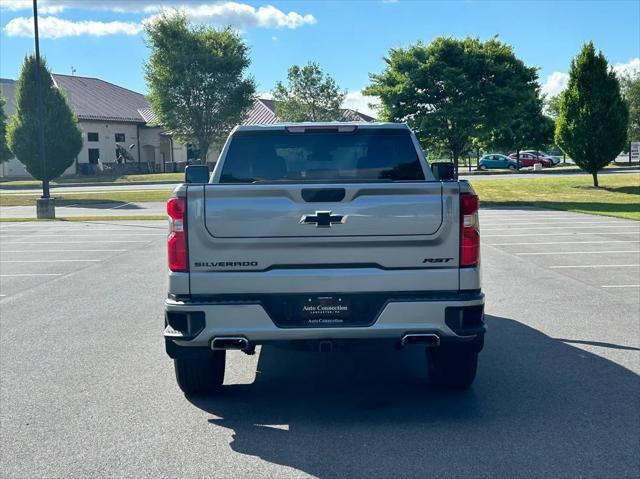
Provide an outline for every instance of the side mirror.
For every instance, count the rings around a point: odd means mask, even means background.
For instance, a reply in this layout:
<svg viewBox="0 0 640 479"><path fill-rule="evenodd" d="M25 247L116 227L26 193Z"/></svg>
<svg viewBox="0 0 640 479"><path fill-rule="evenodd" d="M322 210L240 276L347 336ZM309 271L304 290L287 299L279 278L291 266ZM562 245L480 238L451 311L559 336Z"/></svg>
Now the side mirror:
<svg viewBox="0 0 640 479"><path fill-rule="evenodd" d="M432 163L431 166L432 171L436 179L442 181L446 181L455 180L455 171L453 163L445 162L439 163Z"/></svg>
<svg viewBox="0 0 640 479"><path fill-rule="evenodd" d="M190 165L185 168L185 183L192 183L201 184L209 182L209 170L208 166L204 165Z"/></svg>

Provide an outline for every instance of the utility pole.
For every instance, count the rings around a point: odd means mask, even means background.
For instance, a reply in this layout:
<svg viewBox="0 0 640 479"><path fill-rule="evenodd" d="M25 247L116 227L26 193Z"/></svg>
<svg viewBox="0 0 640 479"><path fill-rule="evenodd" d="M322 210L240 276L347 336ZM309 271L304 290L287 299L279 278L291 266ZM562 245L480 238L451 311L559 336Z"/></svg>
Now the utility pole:
<svg viewBox="0 0 640 479"><path fill-rule="evenodd" d="M55 219L55 205L54 200L50 198L49 180L48 176L45 147L44 124L44 112L41 82L41 64L39 46L39 37L37 7L37 0L33 0L34 33L35 41L35 53L36 65L35 78L37 94L38 130L39 153L42 170L42 185L43 191L42 196L37 202L37 218L42 219Z"/></svg>

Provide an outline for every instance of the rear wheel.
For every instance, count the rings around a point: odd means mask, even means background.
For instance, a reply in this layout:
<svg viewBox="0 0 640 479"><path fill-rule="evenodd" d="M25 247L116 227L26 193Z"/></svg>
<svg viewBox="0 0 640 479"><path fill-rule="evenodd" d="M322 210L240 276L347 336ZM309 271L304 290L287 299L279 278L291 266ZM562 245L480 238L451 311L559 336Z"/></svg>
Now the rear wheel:
<svg viewBox="0 0 640 479"><path fill-rule="evenodd" d="M438 347L426 349L429 380L431 385L451 389L468 389L472 384L476 376L478 356L478 354L482 347L483 338L479 338L467 343L460 343L444 344Z"/></svg>
<svg viewBox="0 0 640 479"><path fill-rule="evenodd" d="M174 364L176 379L180 388L186 395L203 394L211 394L219 391L223 383L224 377L226 357L224 350L216 350L210 357L202 358L188 358L174 359Z"/></svg>

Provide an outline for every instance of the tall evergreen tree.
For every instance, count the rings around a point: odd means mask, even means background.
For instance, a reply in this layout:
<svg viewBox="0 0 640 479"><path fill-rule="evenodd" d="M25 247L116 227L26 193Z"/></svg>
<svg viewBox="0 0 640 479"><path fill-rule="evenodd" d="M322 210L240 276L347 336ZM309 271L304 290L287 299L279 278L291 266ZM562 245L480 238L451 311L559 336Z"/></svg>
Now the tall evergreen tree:
<svg viewBox="0 0 640 479"><path fill-rule="evenodd" d="M602 52L596 53L593 43L589 42L583 46L582 50L571 62L568 85L561 95L559 116L556 123L555 139L557 144L570 156L581 169L591 174L593 178L593 186L598 187L598 171L615 159L627 143L628 107L621 95L620 84L614 72L610 69L607 61Z"/></svg>
<svg viewBox="0 0 640 479"><path fill-rule="evenodd" d="M7 117L4 111L4 105L6 104L6 100L0 95L0 163L6 162L13 156L12 153L8 147L6 137Z"/></svg>
<svg viewBox="0 0 640 479"><path fill-rule="evenodd" d="M77 125L77 121L70 108L62 92L54 86L50 72L42 59L39 65L42 91L44 131L47 172L48 179L54 179L60 176L74 161L82 147L82 135ZM7 136L9 148L35 179L43 180L44 172L39 155L38 139L38 123L37 92L35 80L36 70L36 56L32 55L25 58L16 87L16 111L9 122Z"/></svg>

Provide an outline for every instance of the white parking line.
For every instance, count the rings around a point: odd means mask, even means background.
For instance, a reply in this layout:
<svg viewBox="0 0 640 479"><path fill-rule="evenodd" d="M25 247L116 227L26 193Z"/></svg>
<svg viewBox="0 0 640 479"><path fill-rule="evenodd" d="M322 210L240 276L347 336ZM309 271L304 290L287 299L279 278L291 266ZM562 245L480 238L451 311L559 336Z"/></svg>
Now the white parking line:
<svg viewBox="0 0 640 479"><path fill-rule="evenodd" d="M510 227L505 225L501 228L481 228L485 231L504 231L505 229L510 230L539 230L562 229L598 229L621 228L632 228L636 231L640 232L640 225L636 227L627 225L611 224L613 225L601 226L555 226L533 227Z"/></svg>
<svg viewBox="0 0 640 479"><path fill-rule="evenodd" d="M509 221L529 221L532 219L537 220L537 219L560 220L583 220L590 218L585 215L576 214L570 215L529 215L513 216L515 215L508 216L500 214L488 214L480 209L480 217L488 220L491 219L497 219Z"/></svg>
<svg viewBox="0 0 640 479"><path fill-rule="evenodd" d="M636 232L574 232L570 232L568 233L528 233L506 234L482 234L482 238L491 237L520 237L527 236L525 237L542 236L578 236L591 235L589 236L598 235L628 235Z"/></svg>
<svg viewBox="0 0 640 479"><path fill-rule="evenodd" d="M2 260L2 263L49 263L70 262L98 262L103 261L96 259L58 259L54 260Z"/></svg>
<svg viewBox="0 0 640 479"><path fill-rule="evenodd" d="M571 245L580 244L599 244L622 243L640 243L640 240L608 240L606 241L569 241L571 242L563 241L541 242L522 242L500 243L489 243L490 246L532 245L540 245L563 244L567 244Z"/></svg>
<svg viewBox="0 0 640 479"><path fill-rule="evenodd" d="M51 273L24 273L20 274L0 274L0 277L13 277L32 276L60 276L63 274Z"/></svg>
<svg viewBox="0 0 640 479"><path fill-rule="evenodd" d="M570 223L571 225L584 224L598 224L607 226L610 225L620 225L622 222L598 221L575 221ZM541 222L534 222L514 223L513 226L534 225L545 225L555 227L562 226L563 220L558 222L551 223ZM484 226L502 226L506 227L511 228L511 224L507 224L500 222L502 223L488 224L484 223Z"/></svg>
<svg viewBox="0 0 640 479"><path fill-rule="evenodd" d="M131 204L133 203L129 202L127 203L110 208L109 208L110 210L114 209L118 209L126 206Z"/></svg>
<svg viewBox="0 0 640 479"><path fill-rule="evenodd" d="M636 267L640 267L640 264L610 264L606 265L567 265L551 266L548 268L553 269L576 268L613 268Z"/></svg>
<svg viewBox="0 0 640 479"><path fill-rule="evenodd" d="M93 237L97 234L75 234L59 233L57 234L35 234L27 236L29 238L59 237ZM168 236L164 233L117 233L113 234L111 233L107 236L113 236L117 237L126 236ZM24 235L7 235L9 236L4 236L5 238L22 236Z"/></svg>
<svg viewBox="0 0 640 479"><path fill-rule="evenodd" d="M480 216L484 218L496 218L501 220L520 221L542 220L592 220L600 218L603 220L609 220L609 221L617 219L615 216L598 216L576 213L568 213L565 215L557 215L553 214L543 215L517 215L489 214L481 209L480 210Z"/></svg>
<svg viewBox="0 0 640 479"><path fill-rule="evenodd" d="M640 250L615 250L611 251L574 251L552 252L531 252L517 253L515 254L521 256L538 255L556 255L579 254L605 254L628 253L640 253Z"/></svg>
<svg viewBox="0 0 640 479"><path fill-rule="evenodd" d="M603 285L600 287L605 288L640 288L640 284L632 284L628 285Z"/></svg>
<svg viewBox="0 0 640 479"><path fill-rule="evenodd" d="M71 231L72 232L76 231L84 233L91 233L96 232L101 233L105 231L123 231L129 233L133 233L141 229L115 228L69 228L59 227L61 232ZM10 233L39 233L45 229L44 227L39 229L34 229L24 230L12 229ZM163 230L166 228L146 228L145 229ZM47 228L50 231L55 228Z"/></svg>
<svg viewBox="0 0 640 479"><path fill-rule="evenodd" d="M92 243L150 243L152 240L91 240L87 241L40 241L42 242L34 241L3 241L0 243L4 245L9 244L22 244L20 245L29 244L84 244L89 242Z"/></svg>
<svg viewBox="0 0 640 479"><path fill-rule="evenodd" d="M553 216L549 215L538 215L516 216L509 216L494 214L489 215L480 211L481 218L485 218L487 220L500 219L498 220L517 221L546 220L557 221L566 220L571 221L576 220L580 221L598 219L598 217L584 215L557 215ZM614 217L599 217L604 221L611 221L617 219Z"/></svg>
<svg viewBox="0 0 640 479"><path fill-rule="evenodd" d="M93 249L89 250L67 249L61 249L59 250L0 250L0 253L47 253L74 252L121 252L128 251L125 249Z"/></svg>

